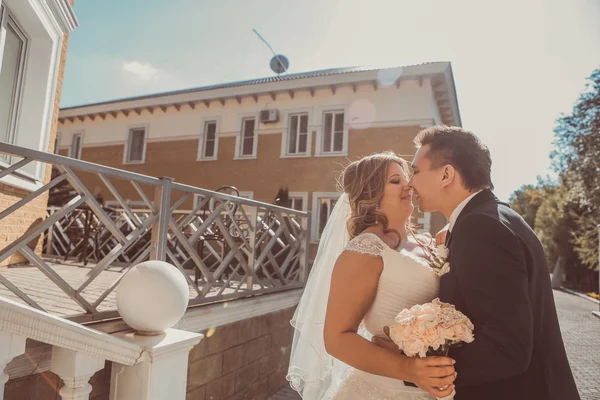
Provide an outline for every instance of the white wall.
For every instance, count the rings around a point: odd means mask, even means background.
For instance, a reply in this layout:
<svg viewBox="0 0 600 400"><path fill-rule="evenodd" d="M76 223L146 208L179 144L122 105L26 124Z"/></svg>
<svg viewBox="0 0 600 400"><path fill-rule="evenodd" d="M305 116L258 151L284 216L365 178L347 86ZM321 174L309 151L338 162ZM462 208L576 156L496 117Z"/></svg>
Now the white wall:
<svg viewBox="0 0 600 400"><path fill-rule="evenodd" d="M281 133L287 125L285 114L290 111L300 109L307 109L311 112L310 123L314 131L321 127L322 109L337 108L346 109L346 122L353 128L376 126L390 126L416 123L430 122L437 117L432 106L433 98L429 81L406 80L402 82L400 87L380 87L375 91L372 85L359 85L355 94L350 86L337 88L335 96L330 89L317 89L312 98L308 91L295 91L293 100L288 93L278 93L275 101L269 96L263 95L259 97L257 103L250 97L242 98L242 104L233 99L228 99L224 107L217 101L212 101L209 108L199 102L193 110L185 104L178 113L172 106L165 113L157 107L151 115L146 109L139 115L132 111L127 118L120 112L117 119L107 114L105 121L98 117L93 121L87 117L84 123L77 119L73 122L65 121L59 127L61 148L69 147L74 133L84 132L83 147L125 143L129 128L141 124L149 124L148 141L168 140L199 137L203 128L203 120L214 117L220 117L219 136L237 135L240 131L242 116L273 108L280 110L281 121L276 124L260 125L258 133Z"/></svg>

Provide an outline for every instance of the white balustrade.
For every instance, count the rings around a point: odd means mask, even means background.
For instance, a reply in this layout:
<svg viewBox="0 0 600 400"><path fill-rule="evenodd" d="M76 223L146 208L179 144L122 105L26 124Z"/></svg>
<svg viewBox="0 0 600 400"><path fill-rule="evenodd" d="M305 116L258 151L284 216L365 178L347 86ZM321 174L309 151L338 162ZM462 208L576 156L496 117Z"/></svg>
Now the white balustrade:
<svg viewBox="0 0 600 400"><path fill-rule="evenodd" d="M171 328L185 312L189 292L185 280L177 268L161 261L150 261L132 268L129 273L137 279L122 279L125 283L120 290L119 308L123 309L124 322L134 317L130 324L145 328L145 332L127 331L112 335L100 332L22 304L0 297L0 400L4 400L4 386L10 377L5 372L6 365L14 358L25 353L26 338L52 345L52 356L50 370L58 375L65 384L58 392L63 400L88 400L92 389L90 378L98 371L103 369L106 361L112 361L110 400L185 400L189 351L202 340L202 335ZM159 318L147 311L157 307L156 301L167 297L179 299L170 303L169 313L162 313ZM162 282L150 291L143 286L158 279ZM130 296L130 291L136 292L137 296ZM140 297L149 296L140 303Z"/></svg>

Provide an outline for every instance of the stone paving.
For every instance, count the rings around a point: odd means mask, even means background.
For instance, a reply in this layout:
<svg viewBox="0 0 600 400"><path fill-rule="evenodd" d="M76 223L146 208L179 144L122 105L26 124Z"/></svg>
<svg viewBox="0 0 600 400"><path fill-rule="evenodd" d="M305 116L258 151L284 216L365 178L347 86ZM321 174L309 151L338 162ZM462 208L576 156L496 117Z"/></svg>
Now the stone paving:
<svg viewBox="0 0 600 400"><path fill-rule="evenodd" d="M593 316L592 311L598 311L598 305L590 301L567 293L555 291L555 297L563 338L571 366L582 400L600 400L600 318Z"/></svg>
<svg viewBox="0 0 600 400"><path fill-rule="evenodd" d="M555 299L563 337L571 366L582 400L600 400L600 318L593 316L592 311L598 311L599 306L591 301L563 292L555 291ZM297 400L301 398L290 388L286 387L268 400Z"/></svg>

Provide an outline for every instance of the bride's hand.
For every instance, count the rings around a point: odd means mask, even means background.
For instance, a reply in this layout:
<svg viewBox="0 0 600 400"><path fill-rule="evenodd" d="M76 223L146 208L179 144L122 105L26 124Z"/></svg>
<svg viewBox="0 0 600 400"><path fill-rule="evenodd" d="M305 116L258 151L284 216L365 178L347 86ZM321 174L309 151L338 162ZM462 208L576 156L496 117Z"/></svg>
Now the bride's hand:
<svg viewBox="0 0 600 400"><path fill-rule="evenodd" d="M411 375L411 379L406 379L413 383L423 390L439 398L442 398L450 395L454 389L453 383L456 378L456 373L454 367L454 361L450 358L444 357L409 358L403 357L404 362L408 364L407 369ZM399 348L390 338L389 327L385 326L383 331L388 338L376 337L372 337L372 342L381 347L396 353L403 354Z"/></svg>
<svg viewBox="0 0 600 400"><path fill-rule="evenodd" d="M411 358L405 358L404 362L408 363L407 371L410 373L410 379L408 381L412 382L421 389L439 398L443 398L451 395L454 389L453 383L456 378L456 373L453 365L454 361L447 357L428 357L422 358L415 357Z"/></svg>

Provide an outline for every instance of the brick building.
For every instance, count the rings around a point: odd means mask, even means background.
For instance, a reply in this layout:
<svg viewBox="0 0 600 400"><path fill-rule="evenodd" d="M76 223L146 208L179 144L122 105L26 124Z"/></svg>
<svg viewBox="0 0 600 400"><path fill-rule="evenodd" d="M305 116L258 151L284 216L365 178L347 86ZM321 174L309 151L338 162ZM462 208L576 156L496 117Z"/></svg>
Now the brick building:
<svg viewBox="0 0 600 400"><path fill-rule="evenodd" d="M72 9L73 0L0 0L0 145L7 143L42 151L54 151L60 96L67 49L68 33L78 25ZM50 168L41 163L32 162L20 169L18 176L8 174L0 179L0 210L4 210L50 181ZM41 194L22 209L0 221L0 249L4 248L46 217L47 194ZM20 159L0 154L0 166L5 167L19 163ZM22 261L21 255L15 255L1 264L5 265ZM30 244L39 250L40 243Z"/></svg>
<svg viewBox="0 0 600 400"><path fill-rule="evenodd" d="M312 241L317 242L336 197L336 179L344 164L358 157L385 150L393 150L410 160L415 150L412 140L420 129L436 124L461 125L451 65L447 61L411 66L382 69L351 68L326 70L211 86L105 102L62 109L59 116L58 153L91 162L154 176L169 176L179 182L213 190L225 185L235 186L243 196L271 203L280 188L287 187L296 209L312 211ZM422 229L436 232L446 223L443 215L415 214ZM86 186L95 188L110 205L111 195L96 177L88 176ZM115 183L119 192L135 204L135 190L125 183Z"/></svg>

